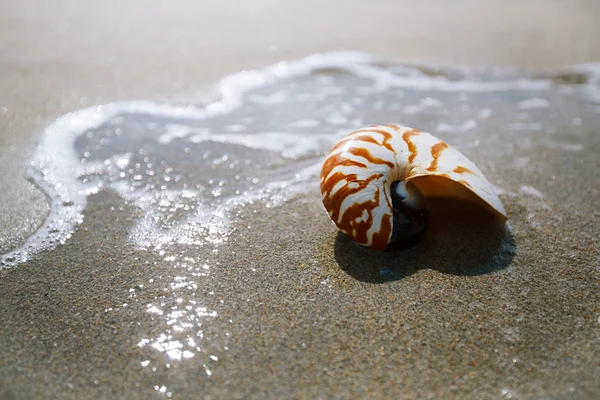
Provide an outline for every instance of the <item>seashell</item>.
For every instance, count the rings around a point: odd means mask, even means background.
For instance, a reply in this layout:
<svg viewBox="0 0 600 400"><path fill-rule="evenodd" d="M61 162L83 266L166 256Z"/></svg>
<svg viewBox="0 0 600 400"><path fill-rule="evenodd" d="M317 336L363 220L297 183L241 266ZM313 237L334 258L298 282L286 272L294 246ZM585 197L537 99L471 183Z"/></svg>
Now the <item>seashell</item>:
<svg viewBox="0 0 600 400"><path fill-rule="evenodd" d="M493 187L478 168L468 158L444 142L428 133L402 126L390 125L376 125L357 130L335 144L325 160L321 171L320 184L323 203L331 219L339 229L365 248L376 250L393 250L407 248L417 243L423 235L428 225L427 198L448 197L480 203L501 218L506 219L506 212Z"/></svg>

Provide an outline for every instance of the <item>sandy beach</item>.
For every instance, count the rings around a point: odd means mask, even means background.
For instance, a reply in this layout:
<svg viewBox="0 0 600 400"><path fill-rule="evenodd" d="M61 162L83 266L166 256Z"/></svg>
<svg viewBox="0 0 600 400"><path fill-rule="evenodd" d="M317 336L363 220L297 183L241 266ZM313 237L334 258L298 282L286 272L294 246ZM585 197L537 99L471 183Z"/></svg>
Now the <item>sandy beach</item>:
<svg viewBox="0 0 600 400"><path fill-rule="evenodd" d="M35 184L28 171L45 129L63 114L95 105L135 100L197 105L209 97L220 79L234 73L330 51L358 51L379 57L383 69L409 63L435 81L436 73L452 82L465 78L444 66L476 66L482 82L547 82L543 89L506 89L490 94L398 90L419 107L397 111L424 129L435 130L466 153L498 188L510 219L507 230L485 212L453 201L431 203L433 224L423 242L403 253L366 253L336 231L324 212L317 191L306 191L273 206L267 201L250 202L232 216L232 227L223 243L174 243L161 252L131 242L147 210L117 190L99 190L87 196L82 218L64 243L0 271L0 399L215 398L511 398L594 399L600 391L600 298L599 213L600 91L597 71L555 68L600 61L600 4L593 1L482 2L465 0L451 6L442 1L318 2L140 2L38 1L0 2L0 181L0 255L18 248L42 225L51 209L51 198ZM262 161L273 169L233 164L226 179L252 172L248 186L285 172L284 157L261 150L251 154L221 142L210 153ZM188 149L174 141L156 151L167 160L180 160L185 179L211 187L193 172L206 170L201 157L187 159ZM366 96L364 121L376 114L389 120L396 110L378 111ZM264 106L258 127L286 117ZM292 161L301 166L329 149L310 149ZM92 134L74 143L82 154L97 144ZM336 87L354 87L354 78L332 74ZM209 121L215 129L239 122L227 116ZM309 74L291 82L306 87L320 80ZM421 107L433 92L439 99L439 108ZM125 123L137 123L135 117L120 113ZM501 74L494 67L519 67ZM180 214L164 213L177 222ZM164 116L169 124L182 121Z"/></svg>

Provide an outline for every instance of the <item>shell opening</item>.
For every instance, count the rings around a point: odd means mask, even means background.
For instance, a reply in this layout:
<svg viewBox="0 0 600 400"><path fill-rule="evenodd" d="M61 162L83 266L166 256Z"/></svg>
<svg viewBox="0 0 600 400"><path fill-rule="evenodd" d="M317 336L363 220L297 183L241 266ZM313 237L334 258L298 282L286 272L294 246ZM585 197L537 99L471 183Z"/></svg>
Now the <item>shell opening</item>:
<svg viewBox="0 0 600 400"><path fill-rule="evenodd" d="M406 206L409 206L415 209L425 209L425 200L423 195L417 187L412 183L408 181L397 181L392 183L391 188L392 196L396 196L398 200L402 201Z"/></svg>
<svg viewBox="0 0 600 400"><path fill-rule="evenodd" d="M415 245L420 241L424 234L428 225L429 215L426 207L425 198L416 186L410 182L406 181L397 181L392 183L390 192L392 199L393 214L392 223L392 235L388 246L386 250L391 251L406 249Z"/></svg>

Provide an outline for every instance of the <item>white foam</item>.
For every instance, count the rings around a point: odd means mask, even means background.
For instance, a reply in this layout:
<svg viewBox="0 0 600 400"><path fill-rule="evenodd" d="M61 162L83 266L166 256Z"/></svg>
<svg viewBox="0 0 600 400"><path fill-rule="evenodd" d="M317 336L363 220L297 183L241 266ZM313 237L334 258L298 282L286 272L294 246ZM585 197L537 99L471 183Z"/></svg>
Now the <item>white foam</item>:
<svg viewBox="0 0 600 400"><path fill-rule="evenodd" d="M423 112L432 107L438 107L442 104L439 100L430 97L426 97L428 98L421 99L419 103L417 104L405 106L402 111L406 114L415 114Z"/></svg>
<svg viewBox="0 0 600 400"><path fill-rule="evenodd" d="M166 128L166 132L158 137L158 142L162 144L170 144L173 140L178 139L184 138L190 134L190 129L188 125L178 124L168 124Z"/></svg>
<svg viewBox="0 0 600 400"><path fill-rule="evenodd" d="M330 145L335 136L328 134L312 134L309 136L302 136L285 132L264 132L249 134L230 134L224 133L216 134L203 131L197 133L193 133L189 138L192 143L199 143L209 141L215 142L241 145L249 148L273 151L281 153L286 158L294 158L325 148Z"/></svg>
<svg viewBox="0 0 600 400"><path fill-rule="evenodd" d="M470 119L460 124L451 124L444 122L438 123L436 127L436 132L451 133L462 133L467 132L477 127L477 123L474 119Z"/></svg>
<svg viewBox="0 0 600 400"><path fill-rule="evenodd" d="M74 150L75 141L78 136L110 120L119 113L132 112L160 117L181 117L199 119L227 111L235 103L222 100L219 107L208 107L212 112L188 106L174 106L143 102L111 104L90 108L65 115L47 128L32 162L33 174L37 184L51 197L51 210L42 227L25 241L23 246L2 256L0 260L6 266L14 265L28 260L30 256L42 250L50 249L70 238L76 225L82 223L88 195L97 193L104 185L103 181L83 183L78 179L83 176L106 173L106 168L110 163L100 162L81 164ZM140 194L130 186L121 181L106 187L115 191L124 199L143 210L143 217L137 220L129 235L137 247L151 247L157 250L167 244L200 244L204 243L219 244L231 231L228 215L232 205L244 205L254 200L265 201L271 197L270 206L279 205L303 190L293 188L306 181L306 171L302 171L292 179L274 182L261 189L229 199L225 205L215 208L198 206L197 212L184 221L165 230L158 227L155 220L156 212L155 206L162 200L173 202L180 193L164 191ZM158 143L167 144L176 138L181 138L193 133L192 141L215 141L280 152L285 157L292 158L319 149L321 141L325 140L328 144L340 135L317 135L303 138L275 132L266 132L253 137L242 134L230 134L212 135L184 126L172 125L167 133L157 138ZM120 154L113 157L114 164L123 168L128 162L130 154ZM318 170L313 166L311 170L311 177L317 176ZM293 187L286 193L273 193L274 188L281 191Z"/></svg>
<svg viewBox="0 0 600 400"><path fill-rule="evenodd" d="M521 109L527 110L530 109L538 109L549 108L551 104L547 99L541 98L532 98L525 100L521 101L516 105Z"/></svg>
<svg viewBox="0 0 600 400"><path fill-rule="evenodd" d="M493 115L493 111L490 109L481 109L478 114L479 118L483 120L486 119L487 119Z"/></svg>
<svg viewBox="0 0 600 400"><path fill-rule="evenodd" d="M532 122L514 122L509 124L509 128L512 130L522 130L520 131L534 130L532 131L542 130L544 127L542 123Z"/></svg>
<svg viewBox="0 0 600 400"><path fill-rule="evenodd" d="M290 123L289 126L295 128L313 128L317 127L321 124L318 120L314 119L307 119L303 120L298 120Z"/></svg>
<svg viewBox="0 0 600 400"><path fill-rule="evenodd" d="M81 183L72 171L81 171L81 164L75 152L75 140L82 134L112 120L117 122L120 114L133 113L158 117L195 120L200 120L232 112L242 104L244 95L251 90L293 76L308 73L312 70L324 67L328 68L336 66L340 68L347 64L366 62L372 60L370 56L353 53L334 53L326 56L316 55L294 63L283 62L260 71L244 71L223 79L217 87L221 97L205 107L159 104L141 101L137 102L115 103L92 107L67 114L59 118L44 131L32 162L32 174L36 182L51 198L51 210L42 227L26 240L22 247L1 256L0 263L6 267L28 260L31 255L43 250L53 248L69 239L76 225L82 222L88 195L97 192L99 188L92 188ZM290 157L302 152L316 147L316 142L306 140L298 145L291 144L291 140L283 141L277 148L288 146L286 155ZM157 138L158 143L165 144L189 134L185 126L172 126L170 130ZM287 97L282 93L266 98L254 97L252 101L273 104L284 101ZM236 142L248 146L252 142L243 136L230 136L220 140L231 143ZM218 218L217 231L227 230L227 220ZM128 188L112 187L125 198L131 192ZM145 222L135 229L148 233L151 229L143 226ZM195 221L190 221L190 224L180 229L191 229ZM268 149L274 143L263 141ZM143 199L138 198L137 202L143 205ZM225 214L221 209L215 214ZM202 133L195 132L196 136Z"/></svg>
<svg viewBox="0 0 600 400"><path fill-rule="evenodd" d="M288 100L288 96L287 93L280 91L267 96L254 95L250 95L249 98L250 101L257 104L267 105L271 105L280 104Z"/></svg>
<svg viewBox="0 0 600 400"><path fill-rule="evenodd" d="M571 152L578 152L583 150L583 145L579 144L575 144L563 143L550 140L547 140L543 142L545 146L551 149L568 151Z"/></svg>

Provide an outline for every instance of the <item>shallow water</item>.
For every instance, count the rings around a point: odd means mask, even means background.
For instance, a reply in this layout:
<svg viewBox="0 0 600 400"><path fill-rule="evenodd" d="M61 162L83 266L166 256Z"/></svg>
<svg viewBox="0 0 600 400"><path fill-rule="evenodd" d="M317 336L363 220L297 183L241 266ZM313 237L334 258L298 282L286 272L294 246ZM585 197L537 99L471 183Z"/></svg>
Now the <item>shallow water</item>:
<svg viewBox="0 0 600 400"><path fill-rule="evenodd" d="M157 249L175 243L198 245L223 243L232 229L232 217L247 204L258 202L269 207L278 205L299 195L316 191L316 179L322 158L334 142L356 128L375 123L399 123L430 132L465 152L476 147L475 156L485 161L484 171L527 168L530 151L579 152L583 147L573 129L564 135L563 125L580 126L584 116L594 117L600 112L598 83L600 66L591 64L551 71L482 70L398 65L358 53L328 53L292 62L283 62L261 71L245 71L224 79L218 86L219 97L216 101L200 105L161 104L150 102L114 103L82 110L63 116L47 129L31 164L31 177L52 198L52 211L42 227L23 247L3 256L0 265L10 266L26 260L40 251L51 249L69 238L82 220L87 198L101 190L112 190L141 212L129 236L136 247ZM532 134L543 131L545 140L532 144Z"/></svg>
<svg viewBox="0 0 600 400"><path fill-rule="evenodd" d="M172 364L196 360L210 377L213 365L229 347L229 332L219 310L229 295L219 288L217 275L231 257L244 257L245 248L224 248L234 232L250 230L247 222L258 209L267 220L271 208L289 207L291 201L319 203L318 175L323 157L335 141L356 128L375 123L400 123L430 132L453 145L470 157L493 183L505 203L521 204L519 199L527 199L527 225L534 230L546 228L539 217L552 209L543 190L525 179L520 183L507 177L542 173L549 182L558 174L542 169L537 157L575 157L584 149L583 128L600 124L600 65L584 65L549 71L485 70L402 65L354 53L329 53L277 64L264 70L243 72L224 79L218 86L218 98L206 104L161 104L153 102L114 103L82 110L61 117L45 130L31 164L31 179L47 193L53 207L42 227L20 248L2 256L0 264L5 269L39 258L68 242L85 222L86 207L91 197L108 192L114 194L106 205L106 213L117 212L127 223L126 241L121 244L172 268L172 275L158 278L151 277L130 288L130 303L105 309L106 314L134 305L146 313L135 321L139 327L130 344L145 350L138 362L144 369L170 368ZM154 387L158 392L171 393L168 381ZM138 297L140 291L158 290L161 295ZM250 228L257 235L262 235L260 224ZM248 259L246 268L253 270L254 262ZM294 229L292 221L281 234ZM325 276L323 286L332 289ZM212 323L219 327L210 335Z"/></svg>

